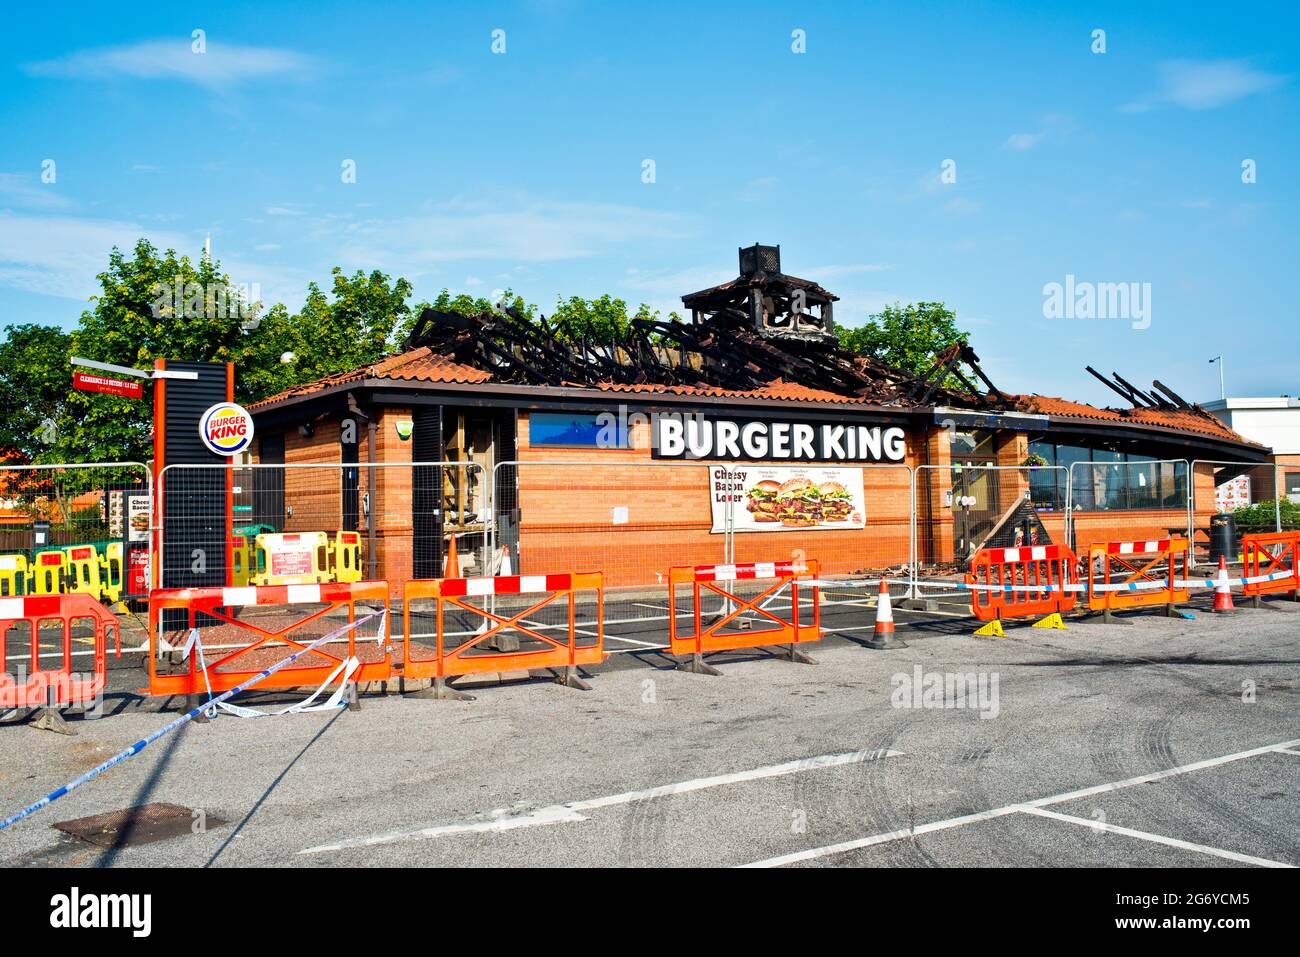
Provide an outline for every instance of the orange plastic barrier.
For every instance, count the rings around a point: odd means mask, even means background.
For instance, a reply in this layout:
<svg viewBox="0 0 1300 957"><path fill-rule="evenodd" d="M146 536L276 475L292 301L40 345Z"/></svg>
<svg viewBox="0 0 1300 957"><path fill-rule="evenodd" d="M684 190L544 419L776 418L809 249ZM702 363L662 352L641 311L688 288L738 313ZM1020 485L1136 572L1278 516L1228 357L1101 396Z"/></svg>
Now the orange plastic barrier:
<svg viewBox="0 0 1300 957"><path fill-rule="evenodd" d="M972 612L977 619L987 621L998 619L1044 615L1069 611L1076 604L1076 593L1062 590L1064 585L1074 583L1075 554L1067 545L1046 545L983 549L974 556L966 583L977 587L972 589Z"/></svg>
<svg viewBox="0 0 1300 957"><path fill-rule="evenodd" d="M405 584L403 617L404 649L403 677L417 679L440 679L470 674L516 670L569 668L603 662L603 574L597 573L410 580ZM421 599L435 599L435 647L412 643L412 602ZM504 615L471 602L472 597L542 595L516 614ZM467 639L449 650L446 641L446 614L448 607L470 614L469 633L479 626L488 626L482 632L465 635ZM596 623L593 635L589 627L583 627L585 643L580 644L575 615L576 593L586 590L596 592ZM520 636L539 648L509 652L486 652L482 647L498 636ZM566 621L545 627L535 620L540 610L560 600L565 604Z"/></svg>
<svg viewBox="0 0 1300 957"><path fill-rule="evenodd" d="M0 708L29 708L92 701L102 694L106 684L106 650L108 635L112 631L117 655L121 655L119 621L90 595L83 592L64 595L35 596L0 599L0 660L4 673L0 677ZM8 660L9 640L15 628L25 632L31 659L18 667L19 679L15 679ZM62 654L57 667L43 667L40 658L42 630L48 641L52 625L59 629ZM94 650L89 674L73 660L74 643L90 642ZM90 634L73 634L89 629Z"/></svg>
<svg viewBox="0 0 1300 957"><path fill-rule="evenodd" d="M1243 584L1243 594L1255 600L1267 593L1290 592L1295 599L1300 597L1300 530L1272 533L1248 533L1241 536L1245 578L1280 573L1288 576L1270 581Z"/></svg>
<svg viewBox="0 0 1300 957"><path fill-rule="evenodd" d="M196 694L228 690L311 643L315 639L358 617L357 604L364 603L389 611L389 588L385 580L352 583L155 590L149 597L150 652L149 695ZM374 641L369 623L362 625L363 635L352 629L336 643L327 643L257 685L259 689L296 687L323 683L340 664L355 656L361 662L351 678L358 683L389 680L393 676L388 615L384 614L382 644ZM206 683L197 648L191 651L180 672L160 672L159 640L164 637L163 615L174 608L184 612L184 626L165 635L173 649L187 642L190 629L199 628L208 671Z"/></svg>
<svg viewBox="0 0 1300 957"><path fill-rule="evenodd" d="M1189 541L1184 538L1140 541L1096 543L1090 546L1087 597L1089 610L1104 611L1158 605L1171 606L1189 599L1189 592L1184 588L1178 588L1175 583L1189 579ZM1141 587L1133 590L1115 587L1159 582L1160 588Z"/></svg>
<svg viewBox="0 0 1300 957"><path fill-rule="evenodd" d="M691 584L693 630L686 634L680 633L675 613L669 617L669 652L675 655L701 655L721 651L775 645L790 645L819 640L821 636L819 591L816 585L800 590L799 578L817 578L819 564L814 560L681 567L671 567L669 577L669 609L676 610L676 585ZM723 597L734 609L708 625L704 626L701 599L703 592L711 592ZM720 582L769 580L774 582L752 598L741 597L720 586ZM782 617L760 604L788 585L790 590L789 619ZM769 627L727 631L727 627L746 611L773 624Z"/></svg>

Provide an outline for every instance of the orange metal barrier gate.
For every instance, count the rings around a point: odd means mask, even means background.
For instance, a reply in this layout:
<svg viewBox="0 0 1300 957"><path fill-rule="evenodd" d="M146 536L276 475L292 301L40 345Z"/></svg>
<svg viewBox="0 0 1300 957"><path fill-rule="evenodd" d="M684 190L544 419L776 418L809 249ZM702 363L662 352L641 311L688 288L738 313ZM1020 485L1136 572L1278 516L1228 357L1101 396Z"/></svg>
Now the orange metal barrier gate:
<svg viewBox="0 0 1300 957"><path fill-rule="evenodd" d="M814 560L729 565L682 566L670 568L669 577L669 652L674 655L690 655L692 660L685 670L716 674L715 670L702 663L702 656L713 652L770 646L786 645L789 650L780 656L800 663L812 663L811 659L796 649L795 644L819 640L821 636L819 590L815 584L801 592L799 578L817 579L819 564ZM689 583L692 590L691 618L694 630L687 634L680 633L677 621L676 586ZM704 590L721 596L733 609L706 626L700 602ZM719 586L719 582L760 581L770 579L774 582L749 599ZM790 618L785 620L764 605L788 585L790 592ZM725 630L747 612L776 625L765 629Z"/></svg>
<svg viewBox="0 0 1300 957"><path fill-rule="evenodd" d="M96 700L103 693L106 683L106 648L109 631L113 632L117 656L121 655L120 622L90 594L75 593L64 595L16 597L0 599L0 665L4 666L0 680L0 708L53 707ZM8 657L10 632L26 624L26 643L30 655L26 681L21 683L11 675ZM47 668L41 666L41 628L52 624L59 626L61 651L59 667ZM88 674L73 670L73 643L90 640L93 650L92 672ZM73 634L89 626L91 636Z"/></svg>
<svg viewBox="0 0 1300 957"><path fill-rule="evenodd" d="M1189 578L1189 541L1183 538L1143 541L1095 543L1090 547L1087 585L1088 608L1094 611L1101 611L1108 621L1110 611L1163 604L1171 615L1176 603L1189 601L1190 593L1176 584ZM1144 587L1158 583L1161 587Z"/></svg>
<svg viewBox="0 0 1300 957"><path fill-rule="evenodd" d="M1263 594L1291 592L1293 599L1300 599L1300 530L1272 533L1246 533L1241 538L1244 566L1243 576L1248 578L1282 572L1286 576L1272 581L1248 582L1243 585L1243 594L1252 599L1252 604L1258 606Z"/></svg>
<svg viewBox="0 0 1300 957"><path fill-rule="evenodd" d="M1074 583L1075 554L1065 544L984 549L978 552L972 560L966 583L972 587L972 614L981 621L1062 613L1071 610L1076 602L1075 592L1065 590L1065 586Z"/></svg>
<svg viewBox="0 0 1300 957"><path fill-rule="evenodd" d="M215 693L233 688L339 625L344 611L348 622L356 621L358 602L384 609L382 644L351 629L338 643L347 645L344 652L323 644L301 660L258 685L259 689L288 688L324 683L341 664L356 656L360 663L350 680L360 683L392 679L389 621L389 589L385 580L349 583L156 590L150 595L149 622L150 657L148 693L154 695ZM207 667L206 681L197 651L189 655L180 672L160 672L159 639L164 637L161 617L169 608L184 611L185 629L171 631L169 645L184 641L190 629L199 628ZM256 606L262 613L236 617L240 610ZM285 606L278 615L270 610L272 606ZM319 606L315 611L300 606Z"/></svg>
<svg viewBox="0 0 1300 957"><path fill-rule="evenodd" d="M434 697L466 697L445 688L445 679L466 675L530 669L562 669L561 682L572 687L587 688L574 671L577 666L597 664L604 660L603 603L603 573L598 573L411 580L404 586L403 617L403 678L435 680ZM413 641L412 602L422 599L434 599L434 648ZM465 639L449 649L447 641L446 614L448 606L481 620L483 630L467 634ZM580 643L575 617L576 594L583 591L595 591L596 625L594 634L583 627L584 643ZM539 599L525 601L523 610L507 615L471 602L475 598L508 600L523 595L544 595ZM497 637L518 636L541 648L493 653L485 650ZM540 611L563 598L566 621L549 625L534 620ZM552 637L547 630L562 632L564 638Z"/></svg>

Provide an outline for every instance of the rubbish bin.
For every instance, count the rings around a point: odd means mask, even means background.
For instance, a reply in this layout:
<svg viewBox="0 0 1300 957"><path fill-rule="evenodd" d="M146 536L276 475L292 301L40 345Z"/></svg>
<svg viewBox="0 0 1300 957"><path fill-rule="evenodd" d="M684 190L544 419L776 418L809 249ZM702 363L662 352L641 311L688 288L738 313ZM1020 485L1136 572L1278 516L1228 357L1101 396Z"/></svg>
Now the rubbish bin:
<svg viewBox="0 0 1300 957"><path fill-rule="evenodd" d="M1235 561L1240 546L1233 515L1229 513L1219 513L1211 516L1209 525L1210 545L1210 561L1215 564L1221 556L1229 562Z"/></svg>

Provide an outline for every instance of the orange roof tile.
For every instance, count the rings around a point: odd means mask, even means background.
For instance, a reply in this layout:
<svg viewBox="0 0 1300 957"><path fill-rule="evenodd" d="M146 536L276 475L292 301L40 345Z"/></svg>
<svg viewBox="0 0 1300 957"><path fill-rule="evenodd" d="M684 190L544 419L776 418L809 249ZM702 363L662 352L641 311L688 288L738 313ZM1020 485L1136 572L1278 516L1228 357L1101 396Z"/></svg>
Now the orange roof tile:
<svg viewBox="0 0 1300 957"><path fill-rule="evenodd" d="M1119 409L1101 408L1056 397L1035 395L1018 396L1026 411L1048 415L1164 427L1193 432L1231 441L1252 444L1216 417L1202 410L1168 410L1148 408Z"/></svg>
<svg viewBox="0 0 1300 957"><path fill-rule="evenodd" d="M423 346L416 349L383 359L376 363L290 387L282 392L251 404L249 408L256 409L285 399L313 394L330 387L371 378L450 383L473 383L489 381L492 377L488 372L453 361L445 356L433 354L428 347Z"/></svg>
<svg viewBox="0 0 1300 957"><path fill-rule="evenodd" d="M817 402L852 403L861 401L856 397L814 389L793 383L786 383L777 378L758 390L731 390L709 386L668 385L655 383L632 384L614 383L602 383L595 386L601 390L624 393L643 393L725 398L746 398Z"/></svg>
<svg viewBox="0 0 1300 957"><path fill-rule="evenodd" d="M370 379L467 384L493 382L492 372L457 362L445 355L436 354L426 345L407 352L385 358L373 364L298 385L250 405L253 410L288 399L310 395L338 385ZM1198 407L1188 410L1167 410L1147 408L1123 409L1101 408L1056 397L1036 395L1010 396L1022 410L1057 417L1158 427L1200 434L1221 440L1253 445L1217 418ZM626 384L609 382L596 384L594 388L605 392L792 401L800 402L874 405L858 396L838 394L784 381L778 378L755 390L732 390L709 386L669 385L658 383ZM578 388L593 388L580 383L559 383Z"/></svg>

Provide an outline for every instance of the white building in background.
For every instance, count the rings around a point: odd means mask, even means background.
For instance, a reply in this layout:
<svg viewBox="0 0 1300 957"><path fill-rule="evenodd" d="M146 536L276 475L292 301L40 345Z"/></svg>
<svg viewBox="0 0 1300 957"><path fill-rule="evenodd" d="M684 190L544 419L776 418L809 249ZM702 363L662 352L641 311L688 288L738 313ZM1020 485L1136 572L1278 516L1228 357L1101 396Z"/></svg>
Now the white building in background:
<svg viewBox="0 0 1300 957"><path fill-rule="evenodd" d="M1300 503L1300 398L1287 396L1273 397L1233 397L1205 402L1201 406L1244 437L1269 447L1273 450L1275 462L1280 466L1280 484L1289 500Z"/></svg>

